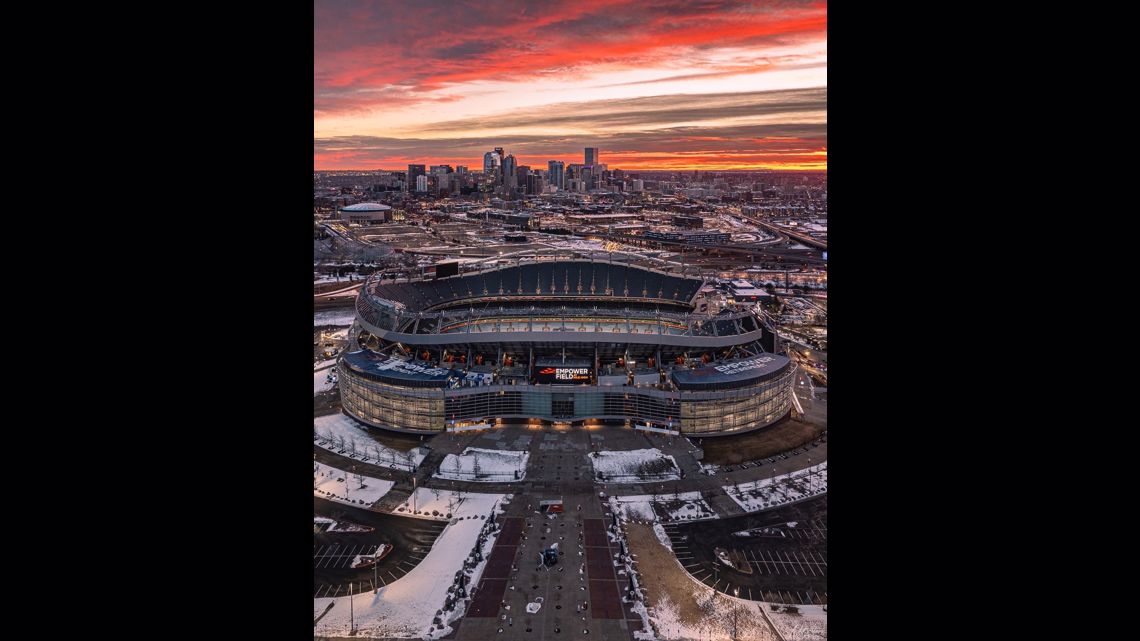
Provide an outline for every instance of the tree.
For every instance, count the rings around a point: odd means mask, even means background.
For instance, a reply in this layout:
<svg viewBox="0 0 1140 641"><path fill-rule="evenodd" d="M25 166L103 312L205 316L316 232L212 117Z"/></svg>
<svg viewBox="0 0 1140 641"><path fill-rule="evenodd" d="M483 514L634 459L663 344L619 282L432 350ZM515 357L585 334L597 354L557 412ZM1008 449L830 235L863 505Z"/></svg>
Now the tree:
<svg viewBox="0 0 1140 641"><path fill-rule="evenodd" d="M457 455L454 460L454 466L455 476L460 478L462 471L461 456Z"/></svg>
<svg viewBox="0 0 1140 641"><path fill-rule="evenodd" d="M473 472L475 478L479 478L481 471L479 460L479 456L477 452L472 452L473 460Z"/></svg>

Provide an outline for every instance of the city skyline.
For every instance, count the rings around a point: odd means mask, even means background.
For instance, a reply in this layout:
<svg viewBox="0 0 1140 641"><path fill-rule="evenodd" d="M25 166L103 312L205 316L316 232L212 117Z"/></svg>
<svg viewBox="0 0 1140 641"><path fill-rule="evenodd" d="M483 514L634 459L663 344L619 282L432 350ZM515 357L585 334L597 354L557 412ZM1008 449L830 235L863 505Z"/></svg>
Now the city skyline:
<svg viewBox="0 0 1140 641"><path fill-rule="evenodd" d="M580 164L584 148L595 147L608 167L629 170L826 170L826 3L676 2L634 2L607 0L556 6L517 2L491 12L482 4L418 2L413 11L391 3L319 3L315 5L314 170L403 170L410 164L461 164L481 170L484 152L502 146L522 165L545 167L550 160Z"/></svg>

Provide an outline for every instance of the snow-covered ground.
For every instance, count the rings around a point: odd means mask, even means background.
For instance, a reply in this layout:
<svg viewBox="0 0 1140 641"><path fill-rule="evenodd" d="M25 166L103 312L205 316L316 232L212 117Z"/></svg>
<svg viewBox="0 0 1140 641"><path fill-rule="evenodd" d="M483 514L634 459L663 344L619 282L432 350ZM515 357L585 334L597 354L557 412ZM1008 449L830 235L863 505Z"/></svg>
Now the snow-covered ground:
<svg viewBox="0 0 1140 641"><path fill-rule="evenodd" d="M355 318L355 310L335 310L331 311L314 312L314 326L351 326Z"/></svg>
<svg viewBox="0 0 1140 641"><path fill-rule="evenodd" d="M658 523L653 523L653 529L654 533L658 540L663 546L672 552L673 548L670 540L662 525Z"/></svg>
<svg viewBox="0 0 1140 641"><path fill-rule="evenodd" d="M394 486L394 482L365 476L358 479L356 475L342 470L314 462L314 495L329 500L357 505L371 505L380 499Z"/></svg>
<svg viewBox="0 0 1140 641"><path fill-rule="evenodd" d="M336 380L337 376L335 367L336 359L330 359L315 364L314 381L314 395L336 388Z"/></svg>
<svg viewBox="0 0 1140 641"><path fill-rule="evenodd" d="M443 530L424 559L406 575L373 593L369 590L352 597L357 636L371 637L426 638L441 636L450 631L450 626L431 634L432 620L443 606L456 575L475 546L487 516L496 503L502 504L507 494L467 494L455 514L456 519ZM350 622L350 608L347 597L314 599L314 619L332 602L337 603L320 621L314 630L314 636L348 636ZM496 536L487 536L483 546L484 560L476 566L467 583L468 587L477 585ZM448 623L461 613L458 608L454 615L442 617Z"/></svg>
<svg viewBox="0 0 1140 641"><path fill-rule="evenodd" d="M717 518L715 511L701 498L699 490L677 494L677 500L672 493L663 493L657 496L656 511L653 506L653 495L614 496L610 500L611 508L619 511L620 515L628 520L641 521L658 521L657 513L662 511L665 515L661 520L665 522L681 520L691 520Z"/></svg>
<svg viewBox="0 0 1140 641"><path fill-rule="evenodd" d="M807 497L827 493L827 465L826 461L807 470L801 470L790 475L777 476L775 482L770 478L721 488L745 511L752 512L771 507L796 501Z"/></svg>
<svg viewBox="0 0 1140 641"><path fill-rule="evenodd" d="M648 608L648 617L657 633L656 637L635 631L635 637L640 640L659 639L669 641L731 641L735 639L742 641L779 641L765 622L760 610L766 604L730 597L702 586L697 597L698 605L705 616L700 625L687 623L681 618L676 605L667 595L663 595L653 607ZM733 633L733 613L735 609L737 618L736 634ZM791 637L785 637L785 641L792 641Z"/></svg>
<svg viewBox="0 0 1140 641"><path fill-rule="evenodd" d="M819 606L795 606L798 613L787 613L784 606L778 606L779 611L772 611L770 605L764 604L768 608L765 612L771 622L779 631L786 641L824 641L827 637L827 613Z"/></svg>
<svg viewBox="0 0 1140 641"><path fill-rule="evenodd" d="M510 482L523 479L530 452L522 451L506 451L477 448L466 448L461 455L447 454L434 476L438 478L482 482Z"/></svg>
<svg viewBox="0 0 1140 641"><path fill-rule="evenodd" d="M594 452L587 455L594 469L595 479L600 472L605 482L614 483L634 483L643 480L672 480L679 479L679 469L674 458L670 455L665 455L657 448L635 450Z"/></svg>
<svg viewBox="0 0 1140 641"><path fill-rule="evenodd" d="M501 494L474 493L434 488L418 487L413 495L405 502L396 508L393 513L398 515L417 516L432 518L446 518L449 513L453 516L469 513L477 509L483 509L483 513L489 513L491 506Z"/></svg>
<svg viewBox="0 0 1140 641"><path fill-rule="evenodd" d="M314 521L315 526L327 526L324 531L331 532L366 532L373 531L374 527L364 526L344 521L339 522L331 518L315 516Z"/></svg>
<svg viewBox="0 0 1140 641"><path fill-rule="evenodd" d="M374 440L361 427L342 413L315 418L314 427L318 438L315 443L325 449L368 463L394 469L407 470L419 465L427 454L418 447L406 452L401 452L388 447Z"/></svg>

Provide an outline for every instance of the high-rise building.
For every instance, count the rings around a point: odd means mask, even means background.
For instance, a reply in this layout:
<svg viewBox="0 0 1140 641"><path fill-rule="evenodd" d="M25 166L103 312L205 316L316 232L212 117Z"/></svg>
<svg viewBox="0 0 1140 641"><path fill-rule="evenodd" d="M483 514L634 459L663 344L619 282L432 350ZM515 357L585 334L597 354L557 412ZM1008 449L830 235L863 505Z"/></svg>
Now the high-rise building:
<svg viewBox="0 0 1140 641"><path fill-rule="evenodd" d="M512 189L517 186L516 164L516 160L513 154L509 154L503 158L501 170L502 176L502 186Z"/></svg>
<svg viewBox="0 0 1140 641"><path fill-rule="evenodd" d="M549 184L556 186L560 190L564 190L566 186L565 183L565 166L563 161L558 161L552 160L548 162L549 180Z"/></svg>
<svg viewBox="0 0 1140 641"><path fill-rule="evenodd" d="M422 167L424 166L420 165L421 173L416 176L415 181L415 190L418 192L428 192L428 177L422 173Z"/></svg>
<svg viewBox="0 0 1140 641"><path fill-rule="evenodd" d="M468 166L464 165L457 165L455 169L455 173L460 174L467 174L468 172Z"/></svg>
<svg viewBox="0 0 1140 641"><path fill-rule="evenodd" d="M584 164L590 166L594 165L599 164L598 148L585 148L585 160Z"/></svg>
<svg viewBox="0 0 1140 641"><path fill-rule="evenodd" d="M408 164L407 183L409 191L414 189L418 186L417 177L426 175L425 165L421 164Z"/></svg>
<svg viewBox="0 0 1140 641"><path fill-rule="evenodd" d="M592 166L582 166L577 177L585 184L585 190L595 189L597 186L597 177Z"/></svg>
<svg viewBox="0 0 1140 641"><path fill-rule="evenodd" d="M496 169L498 169L501 163L501 159L499 155L496 151L489 151L484 154L483 170L485 175L492 179L495 175Z"/></svg>

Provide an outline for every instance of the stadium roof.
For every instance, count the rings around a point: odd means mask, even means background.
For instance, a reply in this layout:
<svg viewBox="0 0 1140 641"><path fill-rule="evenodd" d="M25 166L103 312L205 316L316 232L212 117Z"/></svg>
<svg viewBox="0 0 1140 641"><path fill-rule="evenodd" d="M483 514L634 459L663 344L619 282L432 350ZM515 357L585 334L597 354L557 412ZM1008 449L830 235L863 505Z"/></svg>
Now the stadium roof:
<svg viewBox="0 0 1140 641"><path fill-rule="evenodd" d="M386 205L375 203L360 203L341 208L341 211L356 212L386 211L391 209L391 207Z"/></svg>
<svg viewBox="0 0 1140 641"><path fill-rule="evenodd" d="M672 377L678 388L684 390L713 390L748 386L765 379L774 377L788 365L789 359L785 356L774 354L764 354L757 357L741 360L717 362L701 368L689 370L673 370Z"/></svg>
<svg viewBox="0 0 1140 641"><path fill-rule="evenodd" d="M449 379L456 375L451 370L433 367L428 367L411 362L388 357L370 350L365 349L344 354L343 361L350 369L374 379L394 384L412 387L444 387Z"/></svg>

